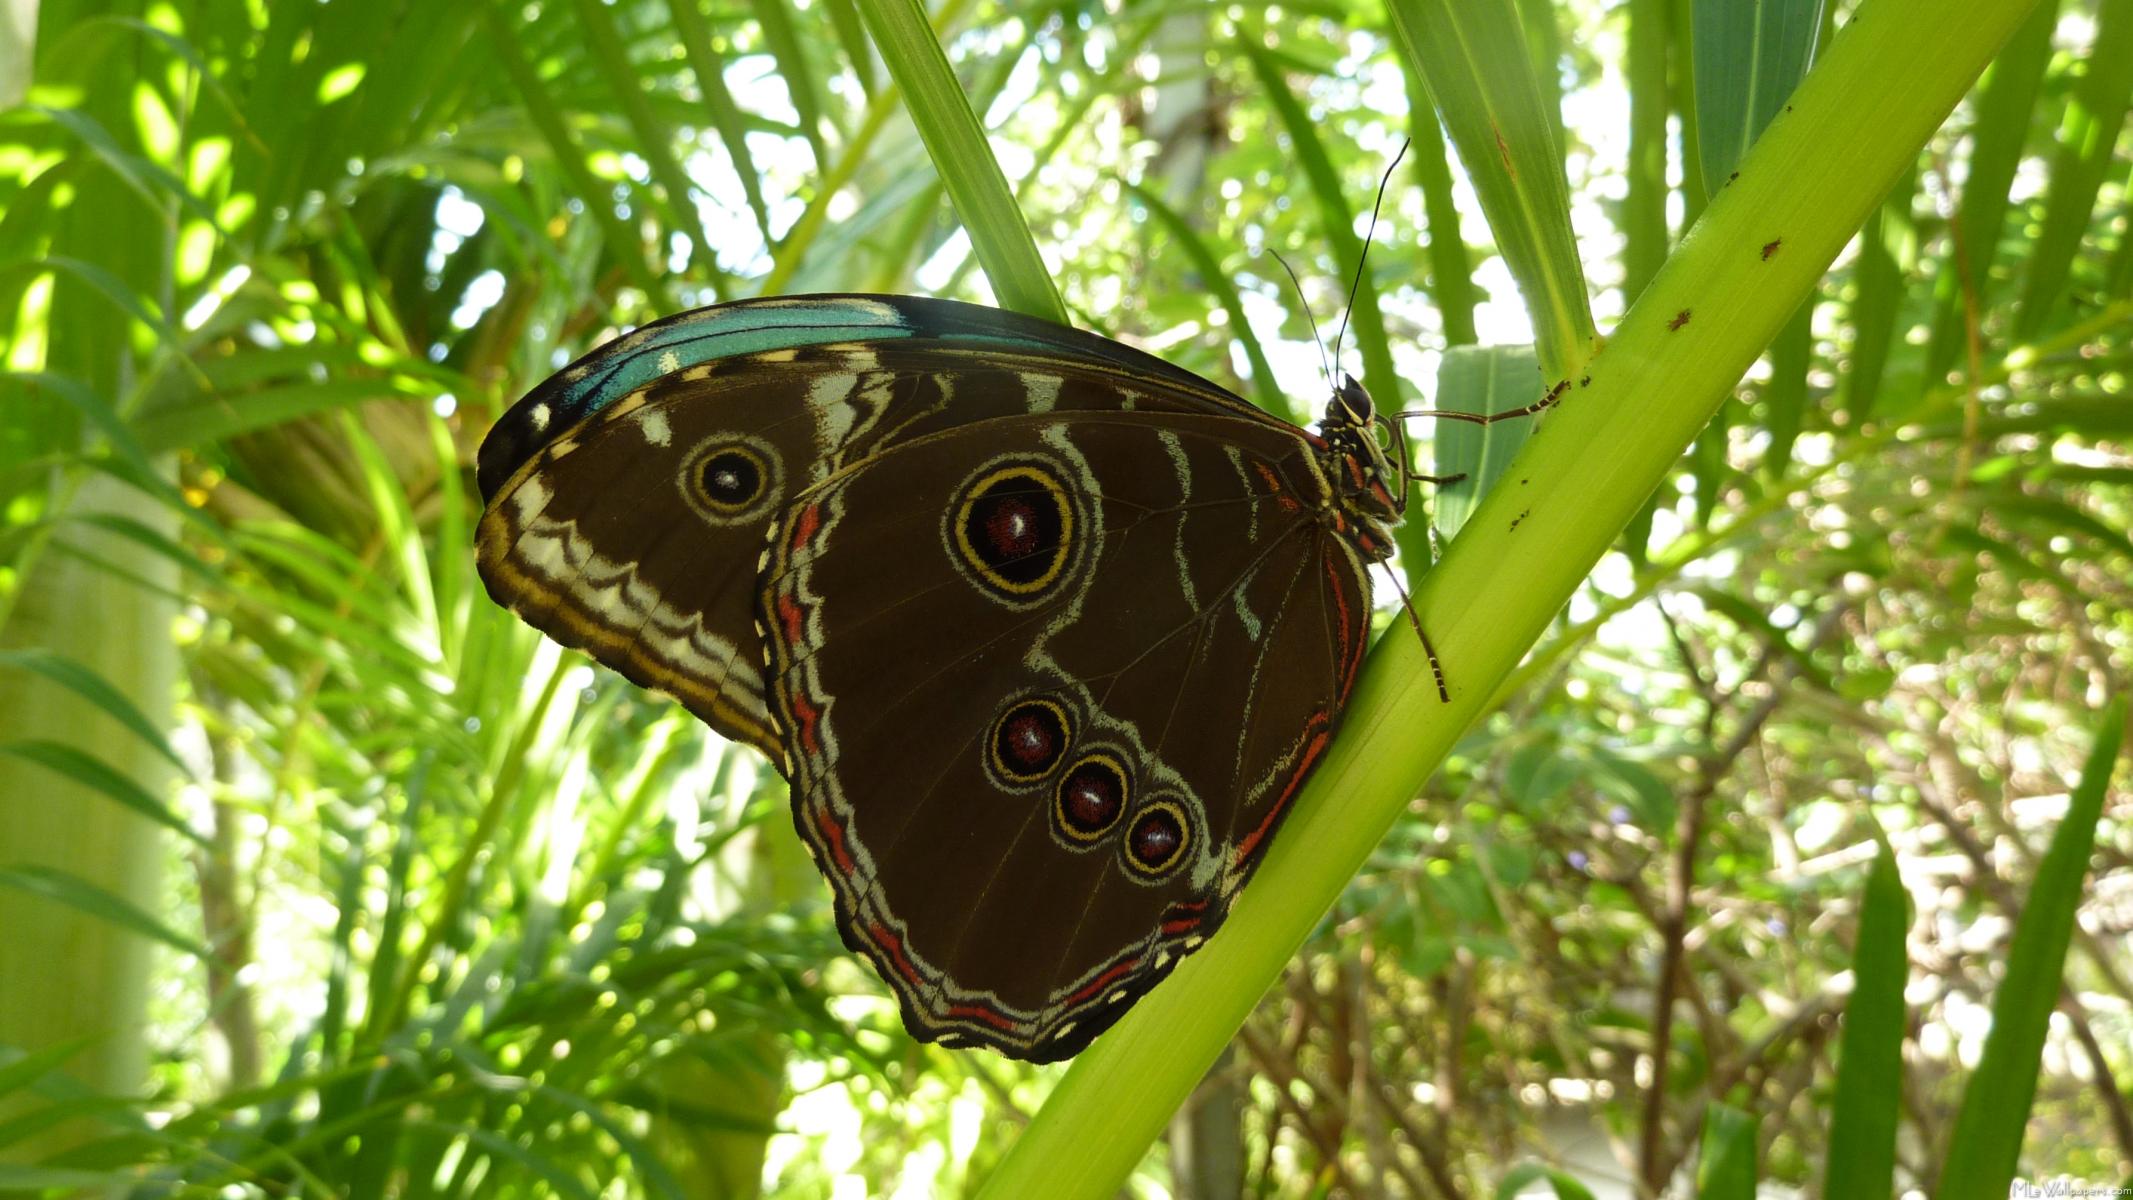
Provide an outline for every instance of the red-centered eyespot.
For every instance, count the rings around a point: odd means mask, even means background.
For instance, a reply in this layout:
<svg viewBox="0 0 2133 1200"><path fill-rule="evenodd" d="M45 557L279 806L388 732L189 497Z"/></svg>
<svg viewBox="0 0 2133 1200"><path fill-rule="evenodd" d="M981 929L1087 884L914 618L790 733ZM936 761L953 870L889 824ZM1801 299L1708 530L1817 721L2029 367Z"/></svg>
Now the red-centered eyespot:
<svg viewBox="0 0 2133 1200"><path fill-rule="evenodd" d="M1061 832L1076 842L1091 843L1100 839L1116 825L1128 806L1131 796L1131 785L1123 765L1109 754L1091 753L1076 761L1062 777L1055 793L1055 817Z"/></svg>
<svg viewBox="0 0 2133 1200"><path fill-rule="evenodd" d="M1182 808L1170 800L1158 800L1148 805L1133 821L1125 840L1125 858L1129 866L1139 874L1150 877L1158 877L1171 871L1185 860L1191 841L1191 827Z"/></svg>
<svg viewBox="0 0 2133 1200"><path fill-rule="evenodd" d="M948 516L947 538L952 554L980 587L1013 604L1034 603L1060 581L1075 557L1076 515L1069 493L1050 467L1035 463L1017 463L984 470L961 487Z"/></svg>
<svg viewBox="0 0 2133 1200"><path fill-rule="evenodd" d="M991 765L995 774L1009 784L1030 784L1049 776L1064 756L1072 740L1072 725L1065 708L1054 700L1037 697L1020 701L1007 708L994 724L989 741Z"/></svg>

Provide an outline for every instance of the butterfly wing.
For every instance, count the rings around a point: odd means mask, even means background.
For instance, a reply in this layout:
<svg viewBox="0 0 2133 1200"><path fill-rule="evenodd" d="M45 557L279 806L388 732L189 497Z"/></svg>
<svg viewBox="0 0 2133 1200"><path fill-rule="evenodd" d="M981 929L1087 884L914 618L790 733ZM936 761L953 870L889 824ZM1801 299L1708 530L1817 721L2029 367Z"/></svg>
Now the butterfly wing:
<svg viewBox="0 0 2133 1200"><path fill-rule="evenodd" d="M760 580L772 708L793 786L796 824L833 886L845 941L871 959L899 996L908 1026L919 1035L1042 1061L1073 1055L1215 930L1338 722L1368 638L1369 587L1363 561L1341 536L1307 434L1285 426L1211 413L1037 413L990 419L899 444L799 492L780 520Z"/></svg>
<svg viewBox="0 0 2133 1200"><path fill-rule="evenodd" d="M684 313L626 335L573 364L524 397L497 422L480 450L478 477L487 506L478 534L478 568L493 598L560 642L579 648L643 686L669 693L717 730L776 754L780 746L768 723L755 622L755 568L773 520L799 490L890 445L1002 414L1134 407L1223 413L1273 424L1234 397L1165 363L1086 333L983 307L905 297L834 295L751 300Z"/></svg>

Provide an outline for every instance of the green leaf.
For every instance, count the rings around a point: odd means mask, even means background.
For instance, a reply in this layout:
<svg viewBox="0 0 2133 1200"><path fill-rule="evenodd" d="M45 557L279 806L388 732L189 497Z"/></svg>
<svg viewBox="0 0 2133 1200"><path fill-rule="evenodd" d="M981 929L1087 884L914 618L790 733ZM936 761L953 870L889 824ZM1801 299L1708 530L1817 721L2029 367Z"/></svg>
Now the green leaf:
<svg viewBox="0 0 2133 1200"><path fill-rule="evenodd" d="M177 833L204 848L208 840L140 785L101 760L74 746L43 739L25 739L0 742L0 753L36 763L91 789Z"/></svg>
<svg viewBox="0 0 2133 1200"><path fill-rule="evenodd" d="M1706 1108L1698 1175L1698 1200L1755 1200L1757 1180L1757 1122L1750 1115L1728 1105L1714 1102Z"/></svg>
<svg viewBox="0 0 2133 1200"><path fill-rule="evenodd" d="M1594 1200L1593 1193L1569 1173L1538 1163L1525 1163L1507 1172L1499 1182L1495 1194L1498 1200L1517 1200L1534 1183L1544 1180L1550 1184L1558 1200Z"/></svg>
<svg viewBox="0 0 2133 1200"><path fill-rule="evenodd" d="M2023 158L2037 99L2052 52L2052 35L2058 21L2059 0L2040 2L1993 64L1978 89L1967 171L1953 233L1957 261L1936 275L1934 321L1927 354L1926 380L1934 383L1965 353L1967 309L1974 306L1981 321L1986 312L2001 235L2009 205L2009 190Z"/></svg>
<svg viewBox="0 0 2133 1200"><path fill-rule="evenodd" d="M724 61L715 48L710 29L697 0L668 0L668 7L678 37L695 76L714 125L728 153L766 246L774 240L768 210L762 193L760 176L746 141L746 121L724 78Z"/></svg>
<svg viewBox="0 0 2133 1200"><path fill-rule="evenodd" d="M861 0L861 11L969 236L975 253L1002 307L1069 325L1069 317L985 134L918 0Z"/></svg>
<svg viewBox="0 0 2133 1200"><path fill-rule="evenodd" d="M0 669L21 669L40 675L74 692L127 728L181 771L189 775L190 771L156 725L119 689L87 665L52 651L39 648L0 650Z"/></svg>
<svg viewBox="0 0 2133 1200"><path fill-rule="evenodd" d="M2006 958L2006 969L1993 998L1991 1027L1978 1065L1964 1091L1962 1104L1948 1139L1939 1200L2003 1200L2014 1178L2038 1080L2040 1058L2051 1016L2062 994L2064 961L2082 896L2099 819L2125 731L2128 707L2122 698L2100 713L2093 745L2067 809L2029 885Z"/></svg>
<svg viewBox="0 0 2133 1200"><path fill-rule="evenodd" d="M1484 495L1498 485L1535 426L1533 418L1517 418L1487 424L1451 419L1441 420L1435 435L1435 474L1464 476L1458 482L1438 485L1432 504L1432 517L1440 538L1447 541L1462 529ZM1531 346L1451 347L1442 357L1438 374L1436 406L1442 410L1489 416L1529 406L1542 398L1539 364Z"/></svg>
<svg viewBox="0 0 2133 1200"><path fill-rule="evenodd" d="M1291 91L1279 65L1259 35L1247 29L1240 32L1238 44L1252 68L1254 76L1289 139L1299 169L1312 194L1324 236L1345 283L1355 279L1364 261L1365 247L1354 231L1355 209L1350 205L1331 157L1311 118ZM1397 413L1402 406L1403 387L1392 359L1376 288L1367 277L1354 289L1349 316L1363 364L1363 376L1381 413ZM1338 360L1341 350L1336 332L1332 352ZM1337 360L1332 367L1337 373L1343 369Z"/></svg>
<svg viewBox="0 0 2133 1200"><path fill-rule="evenodd" d="M1726 186L1746 152L1781 109L1807 71L1821 23L1822 0L1692 0L1694 71L1699 159L1702 177L1713 193Z"/></svg>
<svg viewBox="0 0 2133 1200"><path fill-rule="evenodd" d="M212 953L204 944L172 929L131 902L77 876L54 868L35 865L0 866L0 884L68 906L95 918L153 939L195 957L208 958Z"/></svg>
<svg viewBox="0 0 2133 1200"><path fill-rule="evenodd" d="M1390 0L1388 7L1398 48L1407 63L1426 85L1475 188L1498 247L1532 315L1539 361L1551 381L1578 376L1592 353L1595 334L1582 267L1569 218L1568 191L1561 152L1513 0Z"/></svg>
<svg viewBox="0 0 2133 1200"><path fill-rule="evenodd" d="M1189 258L1203 285L1210 289L1229 317L1229 327L1250 362L1252 388L1260 408L1286 418L1291 407L1273 376L1273 371L1247 319L1237 287L1198 233L1174 210L1149 191L1134 183L1123 184L1129 194L1159 220Z"/></svg>
<svg viewBox="0 0 2133 1200"><path fill-rule="evenodd" d="M1426 289L1440 316L1448 345L1470 345L1478 340L1473 317L1479 293L1473 279L1471 258L1463 236L1460 215L1453 197L1453 182L1442 128L1415 71L1403 58L1402 65L1410 105L1409 134L1411 141L1409 158L1424 201L1429 272Z"/></svg>
<svg viewBox="0 0 2133 1200"><path fill-rule="evenodd" d="M1854 268L1855 294L1851 310L1853 341L1851 359L1845 378L1842 405L1852 425L1858 425L1872 417L1888 360L1900 306L1904 303L1904 282L1917 257L1917 235L1912 209L1917 173L1908 172L1861 230L1861 251Z"/></svg>
<svg viewBox="0 0 2133 1200"><path fill-rule="evenodd" d="M2089 233L2090 218L2133 100L2133 0L2100 0L2094 41L2084 70L2076 83L2058 133L2058 150L2052 162L2042 228L2028 249L2026 283L2014 327L2017 336L2027 338L2041 331L2055 308L2064 301L2073 260Z"/></svg>
<svg viewBox="0 0 2133 1200"><path fill-rule="evenodd" d="M1910 908L1891 848L1882 841L1867 879L1853 958L1854 986L1844 1011L1835 1090L1828 1123L1830 1133L1822 1194L1829 1197L1894 1195L1893 1176L1903 1080L1902 1051L1907 1019L1905 995L1909 966L1906 944Z"/></svg>

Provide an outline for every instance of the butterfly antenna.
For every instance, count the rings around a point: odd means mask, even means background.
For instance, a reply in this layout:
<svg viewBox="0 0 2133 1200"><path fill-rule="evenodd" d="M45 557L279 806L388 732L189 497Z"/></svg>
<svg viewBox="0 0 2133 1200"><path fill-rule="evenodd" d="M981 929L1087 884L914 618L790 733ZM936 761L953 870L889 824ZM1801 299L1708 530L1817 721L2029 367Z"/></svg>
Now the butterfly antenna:
<svg viewBox="0 0 2133 1200"><path fill-rule="evenodd" d="M1448 703L1450 699L1445 674L1432 642L1422 624L1399 572L1388 563L1381 563L1385 568L1401 600L1403 610L1416 633L1425 652L1441 702Z"/></svg>
<svg viewBox="0 0 2133 1200"><path fill-rule="evenodd" d="M1348 300L1348 308L1344 312L1334 346L1334 357L1337 362L1354 300L1359 288L1384 197L1392 174L1402 160L1409 147L1409 141L1404 139L1401 148L1381 178L1364 244L1359 257Z"/></svg>
<svg viewBox="0 0 2133 1200"><path fill-rule="evenodd" d="M1289 276L1310 324L1321 358L1322 369L1328 381L1329 390L1338 388L1332 375L1325 345L1319 333L1318 325L1300 281L1293 269L1279 253L1269 248L1269 252L1273 255Z"/></svg>

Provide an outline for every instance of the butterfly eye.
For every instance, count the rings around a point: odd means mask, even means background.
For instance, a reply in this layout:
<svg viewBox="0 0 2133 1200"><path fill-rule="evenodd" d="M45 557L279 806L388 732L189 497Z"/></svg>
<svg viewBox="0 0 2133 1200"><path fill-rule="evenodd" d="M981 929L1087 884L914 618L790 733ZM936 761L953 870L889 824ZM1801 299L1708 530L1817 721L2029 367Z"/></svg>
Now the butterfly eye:
<svg viewBox="0 0 2133 1200"><path fill-rule="evenodd" d="M1117 824L1130 799L1130 784L1123 765L1108 754L1092 753L1081 758L1063 777L1055 793L1055 819L1062 833L1076 843L1088 844L1099 840Z"/></svg>
<svg viewBox="0 0 2133 1200"><path fill-rule="evenodd" d="M982 471L959 491L960 499L952 509L949 533L954 558L982 588L1011 603L1032 601L1059 581L1073 557L1076 522L1072 504L1057 476L1046 467L1023 463Z"/></svg>
<svg viewBox="0 0 2133 1200"><path fill-rule="evenodd" d="M684 491L698 512L712 522L722 524L752 518L762 512L776 487L777 477L774 456L766 447L748 442L722 440L706 443L691 455L684 470Z"/></svg>
<svg viewBox="0 0 2133 1200"><path fill-rule="evenodd" d="M1128 866L1138 874L1153 879L1168 873L1185 859L1192 842L1191 826L1182 808L1171 800L1158 800L1149 804L1135 819L1125 839L1124 854Z"/></svg>
<svg viewBox="0 0 2133 1200"><path fill-rule="evenodd" d="M1034 784L1048 776L1063 758L1072 739L1072 724L1064 708L1052 700L1032 697L1010 706L995 723L990 740L992 772L1008 786Z"/></svg>

